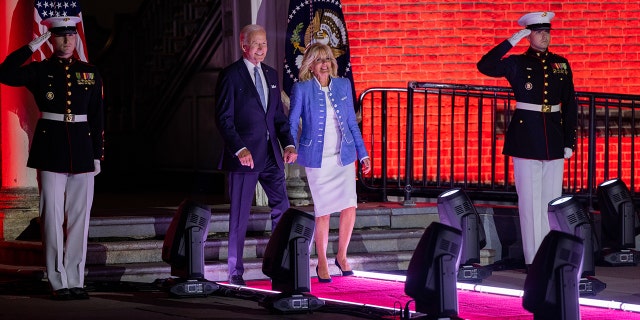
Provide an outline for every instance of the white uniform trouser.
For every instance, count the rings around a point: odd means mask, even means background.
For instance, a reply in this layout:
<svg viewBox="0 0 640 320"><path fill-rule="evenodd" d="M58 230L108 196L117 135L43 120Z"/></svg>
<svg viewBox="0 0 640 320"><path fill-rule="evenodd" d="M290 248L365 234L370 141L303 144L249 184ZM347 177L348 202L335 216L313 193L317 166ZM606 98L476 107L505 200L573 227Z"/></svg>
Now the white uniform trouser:
<svg viewBox="0 0 640 320"><path fill-rule="evenodd" d="M526 159L513 157L515 183L518 196L518 206L524 257L526 264L531 264L542 241L550 230L548 215L548 206L549 202L562 195L562 187L564 164L564 159L550 160L547 161Z"/></svg>
<svg viewBox="0 0 640 320"><path fill-rule="evenodd" d="M52 290L67 288L83 287L87 246L87 241L90 212L93 200L94 188L94 172L76 174L58 173L46 171L39 171L40 189L40 215L43 233L43 244L45 255L47 275Z"/></svg>

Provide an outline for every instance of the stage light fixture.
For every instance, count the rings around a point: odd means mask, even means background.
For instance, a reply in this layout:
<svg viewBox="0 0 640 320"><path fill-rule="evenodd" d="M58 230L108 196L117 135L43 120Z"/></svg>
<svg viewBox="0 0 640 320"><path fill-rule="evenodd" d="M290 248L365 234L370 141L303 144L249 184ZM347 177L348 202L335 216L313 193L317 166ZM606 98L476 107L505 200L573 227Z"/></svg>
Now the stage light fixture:
<svg viewBox="0 0 640 320"><path fill-rule="evenodd" d="M426 229L414 251L408 266L405 284L405 293L415 300L416 311L423 314L423 319L458 319L458 302L456 280L456 276L458 269L462 243L462 234L459 229L437 222L432 222Z"/></svg>
<svg viewBox="0 0 640 320"><path fill-rule="evenodd" d="M636 222L636 211L628 188L624 182L620 179L616 178L604 182L599 185L597 189L597 197L601 216L602 234L602 241L603 245L600 262L605 265L614 266L633 266L637 265L640 258L640 253L635 250Z"/></svg>
<svg viewBox="0 0 640 320"><path fill-rule="evenodd" d="M164 239L162 251L162 259L171 265L171 275L175 277L167 280L170 294L177 297L185 297L206 296L218 290L219 286L215 283L205 279L204 246L208 235L208 231L211 214L211 209L207 206L186 198L180 205L173 217Z"/></svg>
<svg viewBox="0 0 640 320"><path fill-rule="evenodd" d="M523 307L534 314L534 319L545 320L580 320L579 299L579 281L584 249L582 239L572 234L552 229L543 240L528 271L524 284Z"/></svg>
<svg viewBox="0 0 640 320"><path fill-rule="evenodd" d="M580 283L579 288L580 295L595 295L606 288L606 284L595 278L595 254L598 250L598 246L593 231L591 220L588 213L575 197L571 196L562 196L551 201L548 206L548 211L549 223L552 230L562 231L566 233L572 234L582 239L584 250Z"/></svg>
<svg viewBox="0 0 640 320"><path fill-rule="evenodd" d="M465 282L480 282L492 274L491 270L485 267L480 265L480 249L486 245L486 236L480 217L471 201L463 190L456 188L444 192L438 196L437 201L438 211L440 222L461 230L463 241L459 268L457 277L458 281Z"/></svg>
<svg viewBox="0 0 640 320"><path fill-rule="evenodd" d="M273 231L266 248L262 266L263 273L271 278L273 290L281 293L268 296L258 304L272 311L284 313L304 313L313 311L323 306L325 302L310 294L311 289L309 269L310 251L315 225L314 215L296 209L290 208L285 212Z"/></svg>

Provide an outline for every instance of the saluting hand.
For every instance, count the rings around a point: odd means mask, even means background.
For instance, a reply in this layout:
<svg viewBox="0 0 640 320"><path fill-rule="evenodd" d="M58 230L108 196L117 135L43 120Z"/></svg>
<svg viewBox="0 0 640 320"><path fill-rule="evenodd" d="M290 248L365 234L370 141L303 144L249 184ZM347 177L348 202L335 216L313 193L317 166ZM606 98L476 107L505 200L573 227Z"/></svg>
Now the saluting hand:
<svg viewBox="0 0 640 320"><path fill-rule="evenodd" d="M511 44L511 45L515 47L516 44L522 39L529 35L530 35L531 31L530 29L523 29L513 34L508 40Z"/></svg>
<svg viewBox="0 0 640 320"><path fill-rule="evenodd" d="M47 31L40 36L31 41L28 45L32 52L34 52L47 40L48 40L51 34L50 31Z"/></svg>

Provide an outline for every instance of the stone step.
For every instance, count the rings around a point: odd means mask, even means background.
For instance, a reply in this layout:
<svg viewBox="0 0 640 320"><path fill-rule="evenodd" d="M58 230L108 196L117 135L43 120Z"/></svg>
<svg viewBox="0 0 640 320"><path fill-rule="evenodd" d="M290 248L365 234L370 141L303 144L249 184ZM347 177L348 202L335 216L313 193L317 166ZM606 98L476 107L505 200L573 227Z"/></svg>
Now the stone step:
<svg viewBox="0 0 640 320"><path fill-rule="evenodd" d="M150 240L109 241L95 242L89 242L87 250L87 265L98 265L135 264L153 262L162 262L162 256L163 240ZM362 254L395 251L413 251L424 231L421 227L413 229L381 230L354 230L349 248L349 254ZM0 242L0 263L8 265L34 265L43 264L41 241L29 241L15 240ZM206 261L227 260L227 238L215 237L209 237L205 244L204 252ZM257 237L247 237L245 242L244 259L262 258L269 239L268 234ZM337 252L338 235L335 230L330 233L327 254L333 254ZM311 254L315 254L313 246Z"/></svg>
<svg viewBox="0 0 640 320"><path fill-rule="evenodd" d="M146 263L111 264L107 265L88 265L86 269L86 281L126 281L150 283L158 279L165 279L171 277L171 268L169 264L162 262L150 262ZM406 251L398 251L396 252L366 253L349 255L350 263L354 270L368 270L389 271L406 269L413 253ZM46 279L46 274L44 266L21 266L0 264L0 275L5 274L17 275L25 278ZM211 281L226 281L228 276L226 260L216 260L212 261L206 260L205 265L205 278ZM264 279L269 278L262 273L262 258L250 258L244 260L245 272L243 276L245 280L258 279ZM316 276L315 269L317 262L313 256L310 261L309 272L310 276ZM332 275L339 275L339 269L331 263L329 267ZM334 260L329 258L330 263Z"/></svg>
<svg viewBox="0 0 640 320"><path fill-rule="evenodd" d="M149 262L145 263L129 263L102 265L86 265L86 281L121 281L151 283L159 279L164 279L172 277L170 264L162 262ZM389 271L406 270L413 255L413 250L406 250L402 251L395 251L349 254L349 260L353 270L378 271ZM23 266L0 264L0 275L9 275L17 277L42 280L46 280L46 272L43 264L37 265ZM211 281L226 281L228 276L226 260L205 260L205 278ZM244 261L245 271L244 275L245 280L264 279L268 278L262 271L262 258L249 258ZM311 256L309 271L310 276L316 276L315 269L317 263L316 256ZM329 255L329 271L334 276L340 274L339 268L332 264L332 255ZM486 265L487 257L492 255L492 250L481 250L481 264Z"/></svg>
<svg viewBox="0 0 640 320"><path fill-rule="evenodd" d="M136 215L122 215L115 211L113 216L105 216L91 217L90 223L89 238L107 238L111 237L144 239L160 237L164 237L178 207L153 208ZM405 207L399 204L391 203L383 205L371 203L372 204L358 204L356 223L354 229L369 228L388 228L399 229L421 227L425 227L434 221L438 221L437 210L434 204L423 204L419 206ZM228 233L229 207L228 203L222 205L210 205L212 212L209 228L209 233ZM248 226L248 232L266 232L271 230L271 225L268 207L253 206ZM338 227L339 221L339 215L335 214L331 216L330 227L334 229ZM313 206L302 206L295 209L313 214Z"/></svg>
<svg viewBox="0 0 640 320"><path fill-rule="evenodd" d="M115 212L91 217L87 258L87 280L143 281L149 282L171 276L170 266L161 260L163 239L178 207L144 209L132 214L125 212ZM393 203L363 203L358 206L356 223L349 248L349 256L352 267L357 270L405 270L416 246L427 226L439 220L435 203L420 203L414 206ZM23 240L10 240L0 241L0 274L5 273L22 276L44 277L42 250L37 234L29 239L27 229L38 230L37 223L32 222L21 233ZM208 238L205 248L206 278L213 281L225 281L227 277L227 257L228 205L213 205ZM245 279L265 279L260 268L271 228L268 207L254 207L251 215L245 249ZM337 230L339 223L339 214L331 216L328 255L331 262L337 250ZM486 248L481 251L481 264L492 264L495 250ZM483 216L492 214L491 206L477 206L478 212ZM310 275L315 276L315 253L312 245ZM312 213L313 206L303 206L296 209ZM332 265L331 272L338 275L338 268Z"/></svg>

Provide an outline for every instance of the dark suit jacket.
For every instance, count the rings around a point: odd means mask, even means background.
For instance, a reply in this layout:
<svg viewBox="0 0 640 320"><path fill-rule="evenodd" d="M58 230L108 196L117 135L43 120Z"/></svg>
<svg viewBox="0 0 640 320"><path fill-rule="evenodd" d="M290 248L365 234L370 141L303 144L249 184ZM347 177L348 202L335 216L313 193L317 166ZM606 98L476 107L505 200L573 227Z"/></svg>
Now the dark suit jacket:
<svg viewBox="0 0 640 320"><path fill-rule="evenodd" d="M40 111L61 114L88 115L88 122L65 122L42 119L38 120L31 145L27 165L32 168L48 171L66 173L80 173L94 171L94 160L104 158L102 81L97 67L75 59L61 59L53 57L40 62L33 62L22 66L33 54L28 46L24 46L8 56L0 66L0 82L12 86L25 86L33 95Z"/></svg>
<svg viewBox="0 0 640 320"><path fill-rule="evenodd" d="M261 66L268 88L268 106L265 114L258 93L243 59L240 59L224 69L219 77L216 89L216 116L217 126L223 138L225 145L219 169L234 172L259 172L264 169L268 153L268 148L272 148L279 167L284 170L281 147L295 144L290 132L288 118L284 113L280 95L280 88L276 70L261 62ZM252 154L254 162L254 169L241 165L235 153L245 146ZM267 141L267 132L269 132L270 141Z"/></svg>

